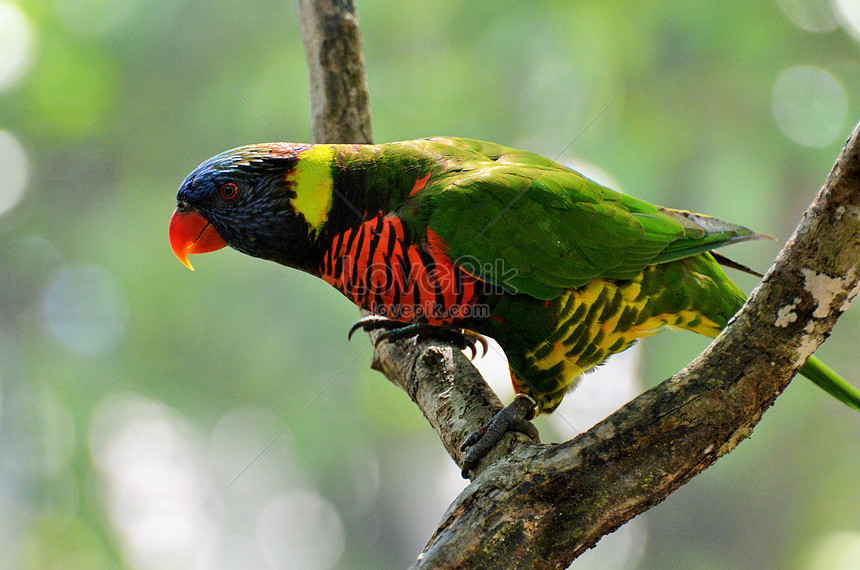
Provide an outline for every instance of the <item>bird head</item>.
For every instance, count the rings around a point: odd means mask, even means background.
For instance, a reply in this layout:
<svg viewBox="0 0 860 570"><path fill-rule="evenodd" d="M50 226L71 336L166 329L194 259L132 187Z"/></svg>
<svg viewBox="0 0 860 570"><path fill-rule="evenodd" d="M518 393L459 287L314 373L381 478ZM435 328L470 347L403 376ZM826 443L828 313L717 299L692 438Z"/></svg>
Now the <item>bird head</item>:
<svg viewBox="0 0 860 570"><path fill-rule="evenodd" d="M311 145L285 143L267 143L241 147L221 153L205 161L186 177L177 194L177 207L170 221L169 238L173 252L184 265L193 270L187 255L210 252L229 246L246 254L301 268L303 258L308 255L309 224L303 215L295 209L296 185L292 175L302 153Z"/></svg>

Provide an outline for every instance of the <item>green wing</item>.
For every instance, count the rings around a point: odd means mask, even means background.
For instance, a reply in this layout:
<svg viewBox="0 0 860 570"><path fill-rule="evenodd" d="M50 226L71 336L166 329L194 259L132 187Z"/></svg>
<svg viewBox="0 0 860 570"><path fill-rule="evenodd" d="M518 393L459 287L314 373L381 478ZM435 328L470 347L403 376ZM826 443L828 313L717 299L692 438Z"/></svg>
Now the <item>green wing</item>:
<svg viewBox="0 0 860 570"><path fill-rule="evenodd" d="M745 228L702 215L659 207L604 187L572 170L537 155L492 144L461 139L435 139L433 145L451 142L460 150L456 167L438 177L420 198L422 211L428 214L427 227L438 235L446 245L449 258L468 271L497 285L542 299L553 299L565 289L581 287L594 278L627 279L635 277L648 265L684 258L733 242L764 237Z"/></svg>

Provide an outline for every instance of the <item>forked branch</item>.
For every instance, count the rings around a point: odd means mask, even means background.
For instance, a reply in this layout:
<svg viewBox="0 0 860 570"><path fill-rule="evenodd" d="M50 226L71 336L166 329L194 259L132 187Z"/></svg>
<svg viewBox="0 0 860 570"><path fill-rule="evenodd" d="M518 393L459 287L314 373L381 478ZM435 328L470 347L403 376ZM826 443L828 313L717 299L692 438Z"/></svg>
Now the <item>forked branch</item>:
<svg viewBox="0 0 860 570"><path fill-rule="evenodd" d="M853 130L829 177L793 235L743 309L713 344L681 373L646 392L585 433L563 444L535 445L519 435L509 435L480 465L475 479L452 504L415 567L483 567L562 568L606 534L656 504L745 439L764 413L826 336L857 291L860 274L860 125ZM315 142L370 142L370 119L358 28L353 2L298 0L310 69ZM433 426L451 457L460 464L459 443L502 405L461 351L447 345L413 341L380 344L372 365L409 394ZM789 310L796 319L778 318Z"/></svg>

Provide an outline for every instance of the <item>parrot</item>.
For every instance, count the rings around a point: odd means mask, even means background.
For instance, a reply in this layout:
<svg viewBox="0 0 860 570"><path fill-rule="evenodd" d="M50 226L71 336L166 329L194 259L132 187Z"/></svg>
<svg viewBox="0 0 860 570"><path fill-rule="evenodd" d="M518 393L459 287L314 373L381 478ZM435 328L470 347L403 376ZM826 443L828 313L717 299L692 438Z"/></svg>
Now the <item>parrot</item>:
<svg viewBox="0 0 860 570"><path fill-rule="evenodd" d="M539 442L532 418L554 411L583 375L640 339L672 327L715 338L745 302L745 295L720 266L756 273L713 250L725 245L769 237L710 216L660 206L608 188L547 157L493 143L454 137L436 137L382 144L314 144L275 142L242 146L211 157L191 172L180 186L169 226L169 241L175 256L192 271L187 255L211 252L228 246L244 254L285 265L321 278L368 313L350 330L382 331L376 339L393 341L423 335L447 341L475 356L477 343L486 351L485 336L494 339L506 355L516 397L462 444L464 478L508 430L520 431ZM799 372L851 408L860 411L860 391L812 356Z"/></svg>

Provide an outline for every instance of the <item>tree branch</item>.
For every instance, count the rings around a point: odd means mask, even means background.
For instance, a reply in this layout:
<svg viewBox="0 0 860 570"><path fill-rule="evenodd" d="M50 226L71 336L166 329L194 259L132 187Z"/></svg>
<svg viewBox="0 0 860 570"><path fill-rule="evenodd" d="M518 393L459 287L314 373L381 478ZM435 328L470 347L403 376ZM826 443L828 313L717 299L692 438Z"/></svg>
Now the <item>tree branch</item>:
<svg viewBox="0 0 860 570"><path fill-rule="evenodd" d="M314 142L372 142L369 105L358 19L353 0L296 0L309 69L312 126ZM461 350L438 342L417 342L413 340L394 344L382 343L374 353L373 368L381 371L395 384L409 393L440 436L449 454L459 465L463 459L458 447L466 436L489 420L503 405ZM507 445L500 445L491 454L490 459L504 455ZM505 440L508 445L517 440L513 435ZM371 333L371 340L375 342L377 333ZM524 442L526 436L517 436Z"/></svg>
<svg viewBox="0 0 860 570"><path fill-rule="evenodd" d="M565 443L549 446L520 445L504 460L488 466L452 505L419 560L418 567L479 566L492 561L515 561L516 568L562 568L606 534L657 503L748 437L756 423L815 349L822 343L857 291L860 260L860 125L856 126L826 182L798 228L746 305L722 334L691 364L672 378L646 392L585 433ZM796 316L795 320L780 318L788 310Z"/></svg>
<svg viewBox="0 0 860 570"><path fill-rule="evenodd" d="M803 363L821 343L857 291L860 260L860 124L851 135L817 199L747 304L715 342L687 368L658 386L646 392L585 433L566 443L536 446L520 435L510 435L481 462L474 480L452 504L415 567L493 567L562 568L606 534L657 503L744 440ZM298 0L309 63L315 141L370 142L369 114L357 22L352 2ZM459 443L502 405L460 350L447 345L413 340L378 346L372 366L406 391L426 416L454 461L462 462Z"/></svg>
<svg viewBox="0 0 860 570"><path fill-rule="evenodd" d="M353 0L296 0L309 72L312 128L314 142L341 143L372 143L372 135L369 100L358 18Z"/></svg>

